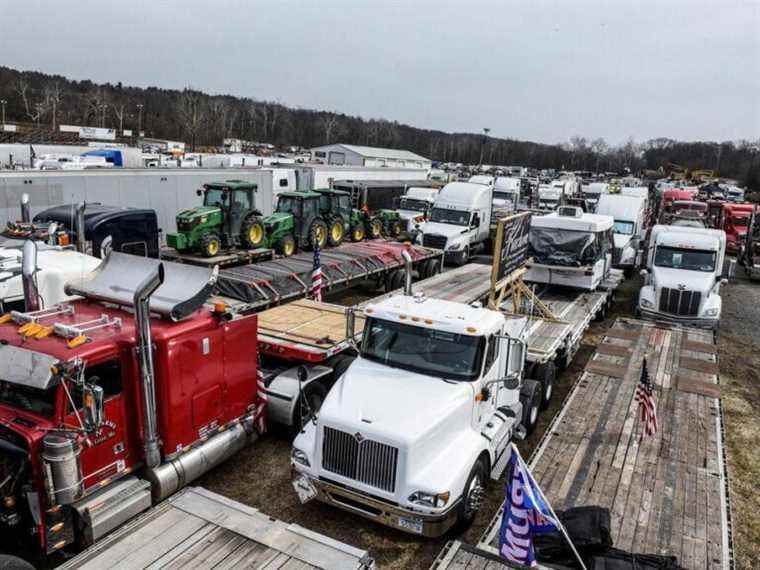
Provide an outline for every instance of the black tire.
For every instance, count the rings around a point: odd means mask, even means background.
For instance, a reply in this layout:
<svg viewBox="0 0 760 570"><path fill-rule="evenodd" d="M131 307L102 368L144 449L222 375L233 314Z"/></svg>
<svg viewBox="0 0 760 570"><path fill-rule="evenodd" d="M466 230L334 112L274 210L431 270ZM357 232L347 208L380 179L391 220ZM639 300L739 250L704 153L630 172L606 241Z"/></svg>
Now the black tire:
<svg viewBox="0 0 760 570"><path fill-rule="evenodd" d="M221 241L218 235L214 233L208 233L203 235L200 241L200 247L202 255L208 258L213 257L220 254L221 248Z"/></svg>
<svg viewBox="0 0 760 570"><path fill-rule="evenodd" d="M350 233L351 231L351 241L355 242L359 242L364 240L366 236L366 232L363 224L359 224L351 228Z"/></svg>
<svg viewBox="0 0 760 570"><path fill-rule="evenodd" d="M390 222L390 226L389 233L392 238L397 238L401 235L402 229L401 222L398 220L394 220Z"/></svg>
<svg viewBox="0 0 760 570"><path fill-rule="evenodd" d="M324 221L318 219L313 222L312 223L309 229L309 237L308 241L310 249L314 249L316 239L318 239L320 249L323 249L327 245L328 233L328 228Z"/></svg>
<svg viewBox="0 0 760 570"><path fill-rule="evenodd" d="M547 408L551 401L554 391L553 385L556 378L556 367L553 361L550 361L542 364L538 364L535 368L533 378L541 384L541 403L540 407L542 410Z"/></svg>
<svg viewBox="0 0 760 570"><path fill-rule="evenodd" d="M430 259L425 262L426 270L425 268L426 277L432 277L438 274L441 268L439 259Z"/></svg>
<svg viewBox="0 0 760 570"><path fill-rule="evenodd" d="M594 319L596 322L600 322L605 320L607 315L608 305L606 301L599 310L595 316Z"/></svg>
<svg viewBox="0 0 760 570"><path fill-rule="evenodd" d="M292 422L292 426L295 431L299 432L305 423L311 419L309 412L316 414L318 412L327 394L327 388L318 380L314 380L305 386L303 390L303 397L309 405L306 406L300 396L296 404L294 415Z"/></svg>
<svg viewBox="0 0 760 570"><path fill-rule="evenodd" d="M34 566L25 560L12 555L0 554L0 570L34 570Z"/></svg>
<svg viewBox="0 0 760 570"><path fill-rule="evenodd" d="M265 230L261 219L257 216L249 216L243 223L241 227L240 241L243 248L248 249L255 249L261 247L264 241L265 235Z"/></svg>
<svg viewBox="0 0 760 570"><path fill-rule="evenodd" d="M296 243L292 235L288 234L275 243L275 250L277 254L282 255L287 257L293 255L296 250Z"/></svg>
<svg viewBox="0 0 760 570"><path fill-rule="evenodd" d="M536 427L540 413L541 405L541 385L537 381L530 379L526 379L521 390L520 399L523 406L523 416L522 423L528 435L532 434Z"/></svg>
<svg viewBox="0 0 760 570"><path fill-rule="evenodd" d="M368 229L367 233L370 239L377 239L382 237L383 225L381 219L377 218L372 218L368 223Z"/></svg>
<svg viewBox="0 0 760 570"><path fill-rule="evenodd" d="M336 247L340 245L344 240L345 236L344 226L343 222L341 218L336 218L331 221L328 231L328 242L331 247Z"/></svg>
<svg viewBox="0 0 760 570"><path fill-rule="evenodd" d="M394 291L398 289L403 288L404 284L405 275L403 270L399 269L395 270L389 275L386 286L387 292Z"/></svg>
<svg viewBox="0 0 760 570"><path fill-rule="evenodd" d="M469 246L466 246L462 252L461 258L458 260L457 265L460 266L467 264L470 258L470 250Z"/></svg>
<svg viewBox="0 0 760 570"><path fill-rule="evenodd" d="M486 467L480 457L473 466L466 481L461 501L458 507L456 527L458 532L464 531L471 526L475 519L482 503L483 496L487 482L487 478Z"/></svg>

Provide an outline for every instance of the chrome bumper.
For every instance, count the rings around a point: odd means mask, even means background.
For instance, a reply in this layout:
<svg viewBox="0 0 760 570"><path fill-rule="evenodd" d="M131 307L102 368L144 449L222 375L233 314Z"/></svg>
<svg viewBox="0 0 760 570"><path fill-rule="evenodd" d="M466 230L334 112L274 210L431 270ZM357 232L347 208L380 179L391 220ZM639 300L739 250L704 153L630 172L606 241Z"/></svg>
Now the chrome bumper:
<svg viewBox="0 0 760 570"><path fill-rule="evenodd" d="M405 509L388 503L369 496L326 481L309 477L317 492L317 500L393 528L412 534L433 538L439 537L445 533L456 523L459 499L443 513L436 515L430 515ZM421 521L422 530L418 533L398 522L402 519ZM295 477L306 475L296 470L291 474Z"/></svg>
<svg viewBox="0 0 760 570"><path fill-rule="evenodd" d="M719 325L719 318L682 317L659 312L646 309L640 308L641 315L645 318L656 322L660 322L670 324L676 324L684 326L689 326L712 330L716 330Z"/></svg>

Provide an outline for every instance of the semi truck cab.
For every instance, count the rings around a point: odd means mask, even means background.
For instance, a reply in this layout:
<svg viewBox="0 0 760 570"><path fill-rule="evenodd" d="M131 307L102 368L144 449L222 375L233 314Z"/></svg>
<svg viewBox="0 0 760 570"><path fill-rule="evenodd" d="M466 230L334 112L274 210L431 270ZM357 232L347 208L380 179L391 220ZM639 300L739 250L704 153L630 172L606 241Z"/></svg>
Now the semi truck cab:
<svg viewBox="0 0 760 570"><path fill-rule="evenodd" d="M647 259L647 269L642 271L645 281L639 295L638 312L647 318L715 329L718 327L721 311L720 285L725 282L723 271L726 242L725 233L721 230L657 225L652 229Z"/></svg>
<svg viewBox="0 0 760 570"><path fill-rule="evenodd" d="M360 354L330 391L314 421L306 424L293 443L292 458L294 485L302 501L315 499L404 531L425 536L439 536L458 523L465 526L474 520L489 475L498 477L506 464L506 448L514 435L524 435L524 424L537 418L540 396L539 383L522 378L526 349L520 336L525 319L508 319L498 311L406 294L393 296L367 307Z"/></svg>

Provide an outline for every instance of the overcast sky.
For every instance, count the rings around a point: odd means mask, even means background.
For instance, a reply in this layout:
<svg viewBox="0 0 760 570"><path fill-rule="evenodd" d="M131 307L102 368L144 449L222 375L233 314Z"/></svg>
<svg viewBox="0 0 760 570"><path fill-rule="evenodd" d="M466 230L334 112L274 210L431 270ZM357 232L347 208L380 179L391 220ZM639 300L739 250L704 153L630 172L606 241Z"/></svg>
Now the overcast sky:
<svg viewBox="0 0 760 570"><path fill-rule="evenodd" d="M79 0L75 2L0 0L0 64L96 81L180 88L189 85L202 90L278 101L291 106L330 110L450 131L478 131L487 126L495 136L559 143L576 134L617 144L632 136L639 140L663 136L691 140L721 140L760 137L760 0L511 0L390 0L242 1Z"/></svg>

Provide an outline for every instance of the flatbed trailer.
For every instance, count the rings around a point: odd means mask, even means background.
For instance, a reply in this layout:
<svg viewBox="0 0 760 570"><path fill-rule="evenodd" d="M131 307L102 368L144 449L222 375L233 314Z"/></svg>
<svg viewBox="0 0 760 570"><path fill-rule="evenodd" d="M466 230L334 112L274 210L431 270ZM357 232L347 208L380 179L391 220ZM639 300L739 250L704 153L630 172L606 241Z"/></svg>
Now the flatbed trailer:
<svg viewBox="0 0 760 570"><path fill-rule="evenodd" d="M402 287L404 276L404 262L401 251L407 251L412 259L414 270L421 279L438 273L442 269L443 253L439 250L381 239L345 244L320 252L322 272L323 294L329 294L371 280L390 289ZM303 252L295 255L254 264L220 269L217 284L218 295L240 312L253 312L308 296L314 261L313 252Z"/></svg>
<svg viewBox="0 0 760 570"><path fill-rule="evenodd" d="M167 246L160 249L160 257L168 261L208 267L219 266L220 268L240 266L264 261L268 261L274 258L274 250L267 248L258 248L249 250L241 249L230 249L219 255L209 257L205 257L199 254L189 253L180 253L175 249Z"/></svg>
<svg viewBox="0 0 760 570"><path fill-rule="evenodd" d="M662 325L625 318L617 320L604 336L595 353L528 462L534 477L555 510L591 504L610 509L613 546L629 552L676 556L681 567L699 569L732 568L731 517L723 416L718 373L718 350L712 332L686 327ZM645 357L657 407L658 429L653 437L642 436L644 425L640 422L635 394ZM476 548L496 555L502 512L498 510ZM448 568L445 548L434 567Z"/></svg>
<svg viewBox="0 0 760 570"><path fill-rule="evenodd" d="M100 570L104 568L138 569L151 568L217 568L337 569L354 570L374 568L374 562L367 552L309 530L298 525L281 522L255 509L199 487L189 487L112 533L92 547L60 566L63 570L72 569Z"/></svg>

